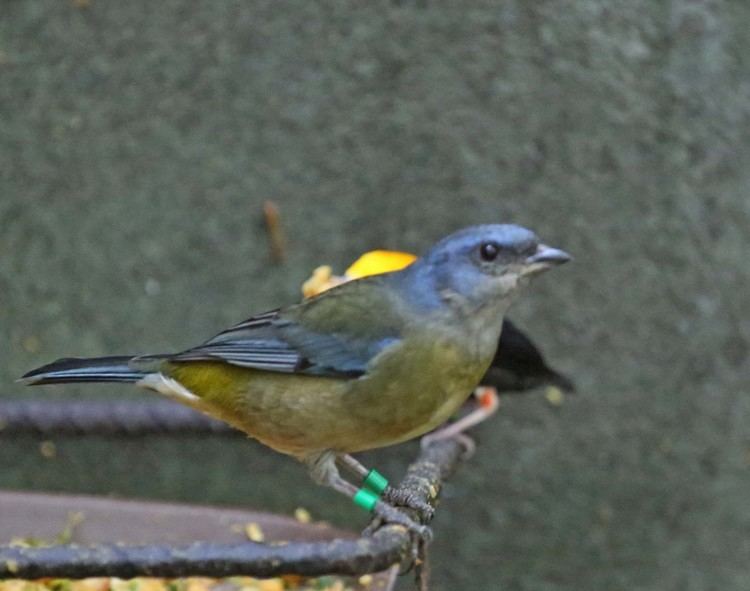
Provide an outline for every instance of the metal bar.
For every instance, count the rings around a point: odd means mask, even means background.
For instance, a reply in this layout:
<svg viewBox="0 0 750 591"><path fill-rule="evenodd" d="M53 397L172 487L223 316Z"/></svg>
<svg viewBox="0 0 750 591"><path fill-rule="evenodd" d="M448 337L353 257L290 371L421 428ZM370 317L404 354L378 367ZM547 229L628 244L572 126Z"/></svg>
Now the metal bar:
<svg viewBox="0 0 750 591"><path fill-rule="evenodd" d="M123 436L139 436L147 434L178 434L243 435L225 423L208 417L192 409L168 400L127 400L123 401L81 400L12 400L0 401L0 436L27 434L46 436L62 435L67 436L98 435Z"/></svg>
<svg viewBox="0 0 750 591"><path fill-rule="evenodd" d="M381 571L395 564L405 564L411 561L413 544L410 533L400 526L386 524L378 528L373 535L353 540L335 540L328 542L301 542L278 545L268 545L249 542L225 544L198 542L185 546L171 547L159 545L130 546L110 544L85 547L70 545L43 547L0 546L0 578L34 579L44 577L81 578L95 576L130 578L138 576L177 577L189 575L219 577L238 575L266 577L290 574L317 576L326 574L359 575ZM409 468L400 487L424 502L434 502L444 480L459 463L464 448L457 440L437 441L422 451L416 461Z"/></svg>

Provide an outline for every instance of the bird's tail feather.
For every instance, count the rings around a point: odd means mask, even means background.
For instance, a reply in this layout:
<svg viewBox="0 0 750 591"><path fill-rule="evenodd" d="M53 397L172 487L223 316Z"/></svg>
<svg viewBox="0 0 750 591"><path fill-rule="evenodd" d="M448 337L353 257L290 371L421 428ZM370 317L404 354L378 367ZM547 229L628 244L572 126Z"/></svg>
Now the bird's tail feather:
<svg viewBox="0 0 750 591"><path fill-rule="evenodd" d="M130 364L134 357L130 356L109 356L111 357L87 358L63 358L33 370L24 375L19 381L28 385L37 385L67 383L96 382L137 382L149 373L135 368Z"/></svg>

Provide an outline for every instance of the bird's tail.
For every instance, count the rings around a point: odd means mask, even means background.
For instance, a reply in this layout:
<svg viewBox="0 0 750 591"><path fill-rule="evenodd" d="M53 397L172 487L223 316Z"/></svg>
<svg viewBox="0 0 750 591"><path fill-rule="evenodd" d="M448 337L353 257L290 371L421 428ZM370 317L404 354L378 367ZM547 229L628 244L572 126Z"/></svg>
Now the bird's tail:
<svg viewBox="0 0 750 591"><path fill-rule="evenodd" d="M28 385L37 385L67 383L96 382L120 382L131 383L136 382L145 377L149 372L139 370L130 363L135 359L131 356L111 356L95 358L63 358L33 370L24 375L19 381Z"/></svg>

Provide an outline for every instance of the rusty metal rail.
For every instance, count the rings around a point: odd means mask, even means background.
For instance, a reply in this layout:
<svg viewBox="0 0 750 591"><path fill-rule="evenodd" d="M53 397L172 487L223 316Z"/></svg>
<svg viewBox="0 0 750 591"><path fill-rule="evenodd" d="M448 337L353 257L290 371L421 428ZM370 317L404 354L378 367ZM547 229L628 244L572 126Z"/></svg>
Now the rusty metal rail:
<svg viewBox="0 0 750 591"><path fill-rule="evenodd" d="M109 400L28 400L0 400L0 437L21 434L31 434L41 436L80 436L84 435L139 436L149 434L177 435L181 434L196 435L200 434L238 436L243 434L224 423L206 416L190 408L171 401L158 399L117 401Z"/></svg>

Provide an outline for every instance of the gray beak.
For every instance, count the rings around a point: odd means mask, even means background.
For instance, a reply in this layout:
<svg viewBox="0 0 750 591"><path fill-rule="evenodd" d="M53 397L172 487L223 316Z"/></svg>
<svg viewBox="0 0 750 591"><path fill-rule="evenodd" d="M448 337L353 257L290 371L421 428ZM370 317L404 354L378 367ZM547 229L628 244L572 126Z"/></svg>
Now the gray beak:
<svg viewBox="0 0 750 591"><path fill-rule="evenodd" d="M537 252L526 259L526 263L529 264L544 263L550 266L563 264L571 260L572 258L569 254L562 250L540 244L537 248Z"/></svg>
<svg viewBox="0 0 750 591"><path fill-rule="evenodd" d="M531 274L545 270L551 267L560 265L573 259L569 254L562 250L540 244L534 254L525 259L525 265L526 269L524 274Z"/></svg>

